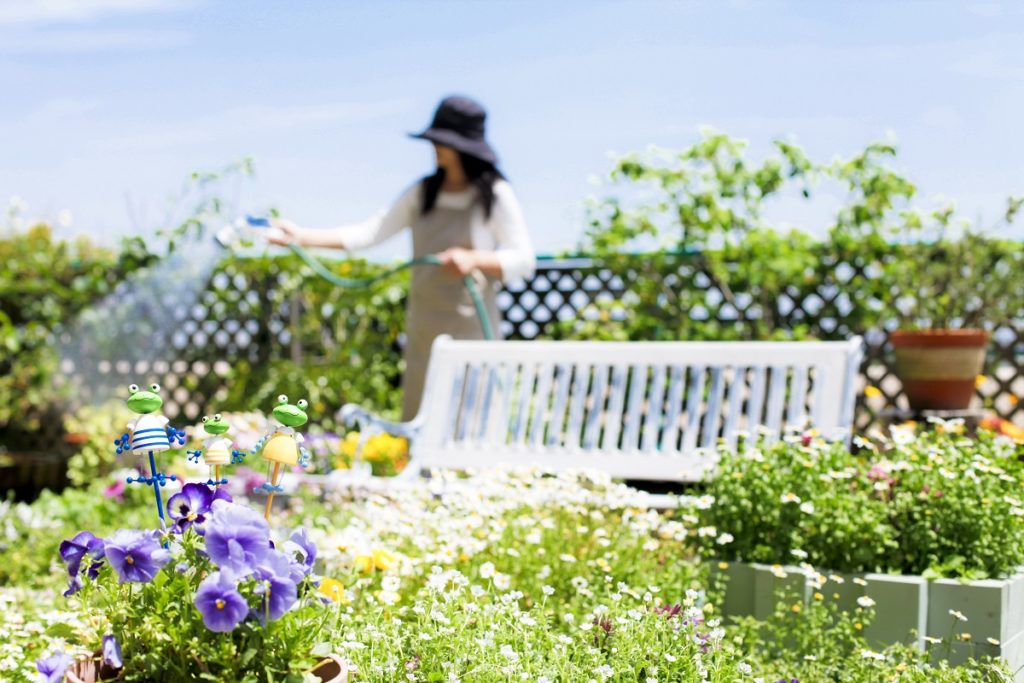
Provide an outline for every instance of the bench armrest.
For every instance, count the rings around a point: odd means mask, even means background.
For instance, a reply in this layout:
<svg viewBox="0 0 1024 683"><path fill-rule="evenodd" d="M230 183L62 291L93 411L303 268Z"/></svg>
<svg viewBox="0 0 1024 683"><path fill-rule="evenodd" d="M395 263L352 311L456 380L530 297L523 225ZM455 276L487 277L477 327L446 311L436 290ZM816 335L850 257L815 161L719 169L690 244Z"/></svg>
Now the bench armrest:
<svg viewBox="0 0 1024 683"><path fill-rule="evenodd" d="M414 420L407 422L396 422L384 419L379 416L372 414L357 404L346 404L340 409L338 416L345 425L349 427L357 426L360 432L370 434L384 432L396 436L412 440L417 436L421 425L419 420Z"/></svg>

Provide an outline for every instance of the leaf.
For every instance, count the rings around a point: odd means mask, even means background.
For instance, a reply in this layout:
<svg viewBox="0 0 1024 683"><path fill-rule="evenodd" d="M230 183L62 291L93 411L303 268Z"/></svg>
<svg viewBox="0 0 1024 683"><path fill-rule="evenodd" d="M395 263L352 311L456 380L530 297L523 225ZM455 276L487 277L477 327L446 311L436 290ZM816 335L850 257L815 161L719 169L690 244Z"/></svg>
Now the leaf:
<svg viewBox="0 0 1024 683"><path fill-rule="evenodd" d="M46 635L53 638L61 638L67 640L76 640L77 635L70 625L63 623L55 623L46 628Z"/></svg>
<svg viewBox="0 0 1024 683"><path fill-rule="evenodd" d="M332 645L328 642L322 642L313 646L310 651L311 656L318 657L325 657L332 653Z"/></svg>

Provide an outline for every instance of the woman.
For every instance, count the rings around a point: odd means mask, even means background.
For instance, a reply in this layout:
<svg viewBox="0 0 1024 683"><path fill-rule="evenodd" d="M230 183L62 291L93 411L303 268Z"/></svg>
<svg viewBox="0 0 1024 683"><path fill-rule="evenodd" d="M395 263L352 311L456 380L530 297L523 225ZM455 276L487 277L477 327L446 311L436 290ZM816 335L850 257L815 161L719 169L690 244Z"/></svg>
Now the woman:
<svg viewBox="0 0 1024 683"><path fill-rule="evenodd" d="M430 348L435 337L444 333L460 339L482 339L481 325L474 306L462 280L465 275L473 276L483 297L493 331L500 334L496 295L498 283L532 275L535 257L516 197L497 166L497 156L484 137L486 113L480 104L466 97L454 96L442 100L428 129L411 137L432 141L436 152L437 171L410 186L388 211L365 223L324 230L304 229L287 220L274 220L270 241L279 244L297 243L303 246L360 250L377 244L408 228L412 230L414 257L437 253L442 266L421 265L414 267L407 311L407 330L404 360L402 420L412 419L418 411Z"/></svg>

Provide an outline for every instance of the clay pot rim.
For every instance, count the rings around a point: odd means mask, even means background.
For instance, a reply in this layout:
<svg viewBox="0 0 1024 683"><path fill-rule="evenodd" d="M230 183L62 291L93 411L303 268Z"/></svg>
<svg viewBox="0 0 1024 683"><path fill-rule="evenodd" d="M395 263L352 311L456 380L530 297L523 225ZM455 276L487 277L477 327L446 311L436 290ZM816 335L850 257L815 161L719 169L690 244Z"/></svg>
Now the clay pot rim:
<svg viewBox="0 0 1024 683"><path fill-rule="evenodd" d="M990 336L987 331L979 329L926 329L922 330L899 330L889 333L889 340L893 346L898 348L907 347L982 347L987 346Z"/></svg>

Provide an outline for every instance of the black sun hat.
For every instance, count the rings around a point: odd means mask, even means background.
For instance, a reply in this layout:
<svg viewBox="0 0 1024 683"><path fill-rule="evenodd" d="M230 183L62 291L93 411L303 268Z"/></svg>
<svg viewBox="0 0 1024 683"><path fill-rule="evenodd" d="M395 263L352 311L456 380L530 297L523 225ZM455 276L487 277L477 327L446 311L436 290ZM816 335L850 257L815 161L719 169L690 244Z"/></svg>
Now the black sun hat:
<svg viewBox="0 0 1024 683"><path fill-rule="evenodd" d="M421 133L410 133L410 137L428 140L470 155L493 164L497 165L497 155L485 139L485 130L486 110L477 102L465 96L450 96L441 101L435 113L431 125Z"/></svg>

